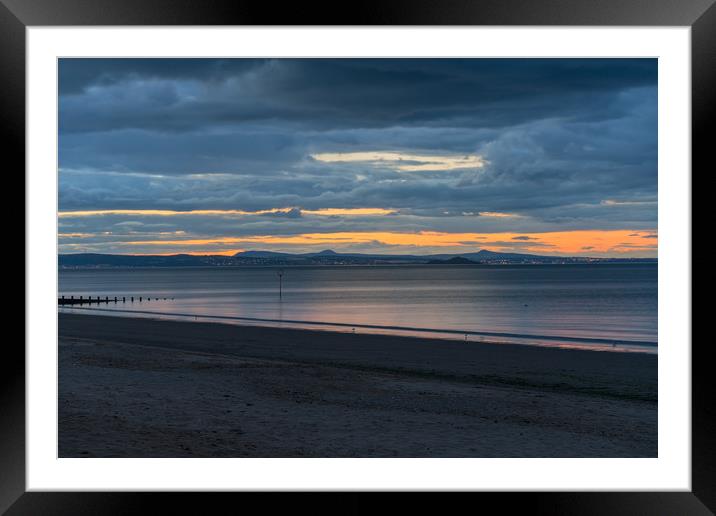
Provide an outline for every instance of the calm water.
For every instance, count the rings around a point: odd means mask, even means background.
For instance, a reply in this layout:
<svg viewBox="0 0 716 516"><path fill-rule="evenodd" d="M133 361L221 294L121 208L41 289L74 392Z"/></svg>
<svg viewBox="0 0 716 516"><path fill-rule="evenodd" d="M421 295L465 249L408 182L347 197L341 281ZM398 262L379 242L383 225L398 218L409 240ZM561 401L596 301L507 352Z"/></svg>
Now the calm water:
<svg viewBox="0 0 716 516"><path fill-rule="evenodd" d="M99 306L118 315L180 314L185 318L221 317L245 323L321 328L363 332L423 334L417 330L439 330L429 335L470 340L517 342L623 350L632 349L655 352L657 339L657 264L602 264L595 265L495 266L463 267L446 266L292 267L283 269L283 298L279 299L278 268L222 268L59 270L59 295L127 297L127 302ZM139 304L138 296L153 298ZM344 324L348 326L326 326L318 323ZM129 296L135 296L135 303L129 303Z"/></svg>

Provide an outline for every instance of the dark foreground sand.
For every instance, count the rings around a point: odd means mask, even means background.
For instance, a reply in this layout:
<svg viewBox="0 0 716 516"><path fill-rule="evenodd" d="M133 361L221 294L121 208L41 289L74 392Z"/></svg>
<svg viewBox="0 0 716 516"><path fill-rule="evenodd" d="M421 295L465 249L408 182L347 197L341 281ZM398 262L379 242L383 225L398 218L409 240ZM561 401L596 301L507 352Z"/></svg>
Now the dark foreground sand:
<svg viewBox="0 0 716 516"><path fill-rule="evenodd" d="M653 457L657 455L657 357L653 355L552 349L535 347L339 333L89 315L59 314L59 457Z"/></svg>

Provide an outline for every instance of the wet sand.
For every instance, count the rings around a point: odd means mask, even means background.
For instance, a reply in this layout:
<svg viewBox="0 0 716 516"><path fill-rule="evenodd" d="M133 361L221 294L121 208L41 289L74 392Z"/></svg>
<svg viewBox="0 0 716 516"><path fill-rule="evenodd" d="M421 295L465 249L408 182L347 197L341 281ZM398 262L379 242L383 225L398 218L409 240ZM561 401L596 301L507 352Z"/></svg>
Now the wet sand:
<svg viewBox="0 0 716 516"><path fill-rule="evenodd" d="M539 347L316 331L59 313L59 457L653 457L657 455L657 355L557 349Z"/></svg>

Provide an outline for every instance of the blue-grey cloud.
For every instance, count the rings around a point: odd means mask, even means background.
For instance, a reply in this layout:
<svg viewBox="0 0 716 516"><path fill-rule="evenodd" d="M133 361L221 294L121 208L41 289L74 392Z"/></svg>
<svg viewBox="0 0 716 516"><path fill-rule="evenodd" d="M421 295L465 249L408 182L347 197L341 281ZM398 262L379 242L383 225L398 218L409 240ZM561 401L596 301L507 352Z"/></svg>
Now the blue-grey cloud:
<svg viewBox="0 0 716 516"><path fill-rule="evenodd" d="M646 59L61 59L59 66L59 201L61 210L146 209L183 210L219 209L252 211L293 208L242 219L182 216L181 220L104 217L62 220L68 233L155 233L184 231L187 235L294 234L310 231L358 231L363 230L485 232L510 231L520 233L577 229L656 230L657 168L657 60ZM314 157L323 153L395 152L410 156L480 156L483 167L402 171L389 162L321 161ZM364 207L392 209L395 215L378 218L304 217L301 210ZM511 217L479 216L483 213L505 213Z"/></svg>

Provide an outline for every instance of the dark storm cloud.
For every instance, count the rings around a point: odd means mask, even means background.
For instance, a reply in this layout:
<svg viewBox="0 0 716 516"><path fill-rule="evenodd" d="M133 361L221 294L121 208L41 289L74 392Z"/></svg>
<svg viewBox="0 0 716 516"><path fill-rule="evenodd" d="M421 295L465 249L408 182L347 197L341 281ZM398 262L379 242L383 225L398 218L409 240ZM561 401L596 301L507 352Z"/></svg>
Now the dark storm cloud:
<svg viewBox="0 0 716 516"><path fill-rule="evenodd" d="M219 80L258 66L262 60L234 59L148 59L140 58L136 59L126 58L100 59L62 58L58 71L59 95L79 94L94 86L104 86L133 79L186 79Z"/></svg>
<svg viewBox="0 0 716 516"><path fill-rule="evenodd" d="M284 60L66 59L60 63L61 129L65 132L82 132L122 129L150 129L166 131L194 131L209 127L253 122L280 123L320 129L425 125L429 127L503 127L547 116L567 116L588 119L602 119L624 113L609 99L615 91L656 84L656 67L653 61L625 59L615 60L476 59L378 60L288 59ZM585 103L600 104L600 109L584 109Z"/></svg>
<svg viewBox="0 0 716 516"><path fill-rule="evenodd" d="M362 231L531 232L579 229L609 229L652 230L656 228L657 168L657 60L647 59L61 59L59 67L59 116L60 210L151 209L176 210L247 210L294 209L240 220L182 216L182 221L97 218L62 220L74 232L161 230L214 235L298 233L312 231ZM301 210L367 208L395 209L395 215L381 218L303 217ZM345 160L324 157L331 153L397 152L403 159ZM480 157L484 165L469 167L440 166L439 158Z"/></svg>

